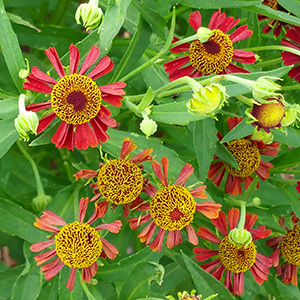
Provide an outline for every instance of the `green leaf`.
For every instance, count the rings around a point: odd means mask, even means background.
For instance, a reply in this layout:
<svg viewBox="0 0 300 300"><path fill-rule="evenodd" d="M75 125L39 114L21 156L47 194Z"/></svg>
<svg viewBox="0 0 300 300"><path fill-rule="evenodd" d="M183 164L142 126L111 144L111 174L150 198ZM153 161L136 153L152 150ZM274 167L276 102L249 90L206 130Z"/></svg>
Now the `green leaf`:
<svg viewBox="0 0 300 300"><path fill-rule="evenodd" d="M143 260L147 261L151 261L158 262L164 253L154 252L147 247L127 257L122 259L117 263L106 265L99 268L97 273L94 278L102 282L123 282L136 266L140 262Z"/></svg>
<svg viewBox="0 0 300 300"><path fill-rule="evenodd" d="M197 292L201 291L202 296L205 297L218 293L217 299L224 300L234 299L234 298L227 288L215 278L204 270L198 266L198 265L182 252L182 256L187 269L189 272L192 278L195 285Z"/></svg>
<svg viewBox="0 0 300 300"><path fill-rule="evenodd" d="M262 3L261 2L260 0L215 0L205 1L185 0L180 0L180 4L183 5L189 6L198 9L202 8L209 9L230 8L241 7L250 6L258 4Z"/></svg>
<svg viewBox="0 0 300 300"><path fill-rule="evenodd" d="M124 22L126 15L127 10L132 0L124 0L120 1L114 0L110 0L106 11L104 17L104 19L100 27L99 38L100 42L101 56L103 56L108 53L114 38L118 33Z"/></svg>
<svg viewBox="0 0 300 300"><path fill-rule="evenodd" d="M168 124L185 125L186 125L193 121L197 121L206 118L206 116L195 116L188 112L185 101L181 102L177 102L165 104L157 105L153 106L151 109L152 112L150 116L153 120L164 123Z"/></svg>
<svg viewBox="0 0 300 300"><path fill-rule="evenodd" d="M41 290L42 280L42 273L39 266L37 266L33 257L37 254L30 251L30 244L27 242L25 242L23 248L24 254L26 261L25 269L23 271L20 275L15 283L13 293L12 300L25 300L30 299L35 300L38 296Z"/></svg>
<svg viewBox="0 0 300 300"><path fill-rule="evenodd" d="M40 229L36 228L33 224L35 220L35 216L30 212L25 210L21 207L5 199L0 198L0 230L1 230L11 235L16 235L25 240L31 243L34 243L42 240L46 238L46 236Z"/></svg>
<svg viewBox="0 0 300 300"><path fill-rule="evenodd" d="M10 19L13 22L20 25L26 26L32 29L34 29L38 32L39 32L40 34L41 30L31 24L27 21L23 20L20 16L9 13L7 13L7 15Z"/></svg>
<svg viewBox="0 0 300 300"><path fill-rule="evenodd" d="M12 120L13 116L14 118L17 117L18 113L18 97L14 97L12 98L8 98L0 101L0 118L3 119L11 119L10 123L11 122L13 122Z"/></svg>
<svg viewBox="0 0 300 300"><path fill-rule="evenodd" d="M46 300L44 299L51 300L57 300L58 298L58 276L55 276L51 281L47 281L47 283L43 285L41 292L38 298L38 300Z"/></svg>
<svg viewBox="0 0 300 300"><path fill-rule="evenodd" d="M230 151L221 143L217 142L217 145L215 154L223 161L224 161L230 165L234 168L239 170L240 168L234 157L232 155Z"/></svg>
<svg viewBox="0 0 300 300"><path fill-rule="evenodd" d="M15 282L19 276L22 271L24 267L24 265L20 265L12 268L8 268L5 270L0 272L0 299L10 299L12 295L13 289Z"/></svg>
<svg viewBox="0 0 300 300"><path fill-rule="evenodd" d="M194 123L193 142L199 168L199 172L200 176L199 178L201 182L205 182L210 165L214 154L215 154L217 138L217 129L215 128L215 124L214 120L210 118L206 118L206 119L198 121Z"/></svg>
<svg viewBox="0 0 300 300"><path fill-rule="evenodd" d="M300 1L298 0L278 0L278 3L287 10L297 16L300 17Z"/></svg>
<svg viewBox="0 0 300 300"><path fill-rule="evenodd" d="M250 124L246 123L246 119L242 119L244 120L241 122L231 130L230 129L229 133L224 136L221 142L223 143L231 141L237 139L242 138L249 135L253 134L254 130L254 127Z"/></svg>
<svg viewBox="0 0 300 300"><path fill-rule="evenodd" d="M18 75L20 70L26 68L23 56L20 48L19 43L11 25L8 17L5 11L3 0L0 0L0 29L1 27L0 41L1 49L3 53L9 72L13 80L18 91L21 93L23 92L22 84L22 80Z"/></svg>
<svg viewBox="0 0 300 300"><path fill-rule="evenodd" d="M122 58L117 68L114 73L113 77L111 81L113 82L118 81L118 79L127 74L131 70L147 48L150 41L150 37L152 33L149 26L144 19L140 17L137 29L132 39L131 40L130 44Z"/></svg>
<svg viewBox="0 0 300 300"><path fill-rule="evenodd" d="M145 20L150 26L153 32L157 35L162 38L164 38L164 28L166 24L166 19L163 17L156 11L140 2L133 0L132 4L140 13Z"/></svg>
<svg viewBox="0 0 300 300"><path fill-rule="evenodd" d="M125 299L127 300L131 300L148 295L150 291L150 282L156 277L161 275L162 270L160 265L146 261L142 261L137 265L135 267L125 280L120 290L119 299L121 300Z"/></svg>
<svg viewBox="0 0 300 300"><path fill-rule="evenodd" d="M14 119L8 119L4 120L1 120L0 123L0 158L4 157L3 156L10 148L15 142L19 136L19 135L14 125Z"/></svg>
<svg viewBox="0 0 300 300"><path fill-rule="evenodd" d="M252 12L257 13L262 15L267 16L272 19L274 19L293 25L300 26L300 19L287 13L277 10L275 10L266 5L261 4L254 6L249 6L244 8Z"/></svg>
<svg viewBox="0 0 300 300"><path fill-rule="evenodd" d="M300 147L296 148L295 148L277 157L272 160L272 164L275 166L269 171L273 172L277 172L279 170L283 170L283 169L295 167L295 166L300 164Z"/></svg>

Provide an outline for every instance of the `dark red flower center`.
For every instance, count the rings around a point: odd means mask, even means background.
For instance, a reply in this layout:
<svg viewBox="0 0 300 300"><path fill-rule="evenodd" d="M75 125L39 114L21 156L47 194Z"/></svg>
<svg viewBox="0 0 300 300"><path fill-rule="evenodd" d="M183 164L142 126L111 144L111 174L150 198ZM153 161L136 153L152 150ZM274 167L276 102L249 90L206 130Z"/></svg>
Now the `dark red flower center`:
<svg viewBox="0 0 300 300"><path fill-rule="evenodd" d="M87 101L86 96L80 91L72 91L67 97L67 101L68 103L73 105L76 112L83 110Z"/></svg>
<svg viewBox="0 0 300 300"><path fill-rule="evenodd" d="M193 219L196 208L196 203L194 199L190 193L186 188L180 186L174 185L167 185L161 189L155 194L150 203L150 212L154 222L158 226L166 230L172 231L176 230L180 230L190 223Z"/></svg>
<svg viewBox="0 0 300 300"><path fill-rule="evenodd" d="M55 84L51 93L51 105L54 112L61 120L67 122L65 123L76 125L88 122L97 115L101 107L102 98L101 97L101 92L96 83L92 79L83 75L75 74L71 74L63 77Z"/></svg>
<svg viewBox="0 0 300 300"><path fill-rule="evenodd" d="M191 45L189 51L189 56L191 65L196 69L204 74L219 74L229 65L232 60L233 54L233 44L229 36L220 30L214 30L213 34L207 41L203 43L196 39Z"/></svg>

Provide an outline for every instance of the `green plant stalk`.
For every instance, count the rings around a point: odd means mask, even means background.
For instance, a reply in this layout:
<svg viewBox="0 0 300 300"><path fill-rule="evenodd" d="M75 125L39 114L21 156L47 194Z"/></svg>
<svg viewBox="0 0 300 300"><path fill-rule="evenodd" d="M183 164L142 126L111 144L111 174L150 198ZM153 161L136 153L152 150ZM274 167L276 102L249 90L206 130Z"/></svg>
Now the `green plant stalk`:
<svg viewBox="0 0 300 300"><path fill-rule="evenodd" d="M173 14L172 18L170 31L165 44L158 54L153 57L148 61L137 68L120 79L120 81L126 81L140 72L152 64L168 51L171 44L174 33L175 27L175 21L176 17L175 10L175 6L173 9Z"/></svg>
<svg viewBox="0 0 300 300"><path fill-rule="evenodd" d="M88 300L96 300L94 296L92 295L87 286L84 280L83 280L81 284L84 291Z"/></svg>
<svg viewBox="0 0 300 300"><path fill-rule="evenodd" d="M240 230L244 230L245 221L246 213L246 202L242 201L240 201L240 205L241 209L239 222L237 228Z"/></svg>
<svg viewBox="0 0 300 300"><path fill-rule="evenodd" d="M46 195L45 194L41 181L40 176L38 171L37 166L35 162L25 149L21 143L20 140L17 140L17 145L20 150L27 160L28 160L32 167L34 174L36 182L37 191L37 195L40 196Z"/></svg>
<svg viewBox="0 0 300 300"><path fill-rule="evenodd" d="M299 50L292 48L284 46L276 45L271 45L267 46L262 46L254 47L243 49L240 50L254 51L258 51L273 50L280 50L290 52L300 56L300 50Z"/></svg>
<svg viewBox="0 0 300 300"><path fill-rule="evenodd" d="M50 21L50 23L54 25L58 25L60 22L62 18L65 13L66 9L69 4L70 0L61 0L59 1L58 1L51 18Z"/></svg>

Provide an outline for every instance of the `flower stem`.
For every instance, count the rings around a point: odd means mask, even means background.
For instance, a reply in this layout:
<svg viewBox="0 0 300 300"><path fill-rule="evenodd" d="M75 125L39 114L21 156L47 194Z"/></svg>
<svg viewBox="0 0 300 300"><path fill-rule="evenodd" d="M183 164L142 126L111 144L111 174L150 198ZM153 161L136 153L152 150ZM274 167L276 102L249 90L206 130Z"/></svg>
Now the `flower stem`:
<svg viewBox="0 0 300 300"><path fill-rule="evenodd" d="M45 195L43 187L41 181L40 176L38 171L37 166L35 162L25 149L20 141L21 140L17 140L17 145L20 150L27 160L28 160L32 167L36 182L37 190L37 195L40 196Z"/></svg>
<svg viewBox="0 0 300 300"><path fill-rule="evenodd" d="M246 213L246 202L242 201L240 201L241 210L239 222L237 228L241 230L244 230L245 221Z"/></svg>
<svg viewBox="0 0 300 300"><path fill-rule="evenodd" d="M290 52L300 56L300 50L299 50L289 47L278 45L269 45L267 46L263 46L253 47L245 49L243 50L252 51L257 51L274 50L280 50Z"/></svg>
<svg viewBox="0 0 300 300"><path fill-rule="evenodd" d="M88 300L96 300L94 296L92 295L87 286L85 281L83 280L81 284L84 291Z"/></svg>
<svg viewBox="0 0 300 300"><path fill-rule="evenodd" d="M126 75L122 78L121 77L120 81L126 81L140 72L152 64L168 51L172 41L174 33L175 27L175 18L176 20L175 7L173 10L173 14L172 18L170 31L165 44L158 54L151 58L150 60L138 67L134 70Z"/></svg>

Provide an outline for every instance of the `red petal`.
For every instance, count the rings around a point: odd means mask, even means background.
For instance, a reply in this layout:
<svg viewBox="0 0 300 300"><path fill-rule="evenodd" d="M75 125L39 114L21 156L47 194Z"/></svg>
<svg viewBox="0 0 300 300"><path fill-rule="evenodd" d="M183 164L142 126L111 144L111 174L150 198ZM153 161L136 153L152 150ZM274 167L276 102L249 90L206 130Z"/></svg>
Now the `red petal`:
<svg viewBox="0 0 300 300"><path fill-rule="evenodd" d="M227 226L226 216L224 212L220 212L218 218L214 219L211 220L215 227L222 233L224 237L228 235Z"/></svg>
<svg viewBox="0 0 300 300"><path fill-rule="evenodd" d="M82 123L84 124L77 125L76 129L75 138L75 146L77 149L81 149L86 150L89 146L94 147L96 147L98 143L97 137L91 128L88 123Z"/></svg>
<svg viewBox="0 0 300 300"><path fill-rule="evenodd" d="M212 242L218 244L222 241L218 238L207 229L204 227L199 227L198 230L197 234L202 238L204 239Z"/></svg>
<svg viewBox="0 0 300 300"><path fill-rule="evenodd" d="M92 46L83 63L83 64L80 69L79 73L80 75L84 75L89 68L96 62L100 54L100 50L96 45Z"/></svg>
<svg viewBox="0 0 300 300"><path fill-rule="evenodd" d="M249 25L243 25L235 30L231 35L230 33L230 38L232 42L232 43L249 38L251 35L252 37L253 31L251 30L247 30L248 26Z"/></svg>
<svg viewBox="0 0 300 300"><path fill-rule="evenodd" d="M39 120L39 124L37 130L37 134L39 134L44 131L57 116L54 112L51 112L50 114L46 116Z"/></svg>
<svg viewBox="0 0 300 300"><path fill-rule="evenodd" d="M32 69L31 71L35 78L41 81L46 84L56 85L57 81L53 79L53 78L41 71L40 71L38 67L32 67Z"/></svg>
<svg viewBox="0 0 300 300"><path fill-rule="evenodd" d="M231 230L235 228L236 228L237 225L239 220L240 215L240 211L236 208L233 208L228 210L228 220L229 230Z"/></svg>
<svg viewBox="0 0 300 300"><path fill-rule="evenodd" d="M34 252L38 252L45 249L46 248L56 243L55 242L54 240L46 240L48 241L44 241L32 244L30 248L31 251Z"/></svg>
<svg viewBox="0 0 300 300"><path fill-rule="evenodd" d="M118 251L116 247L110 243L105 239L101 237L101 238L103 249L108 258L113 259L114 259L119 252Z"/></svg>
<svg viewBox="0 0 300 300"><path fill-rule="evenodd" d="M198 239L195 231L191 224L188 224L186 227L186 229L188 234L188 238L189 240L193 245L197 245L198 243Z"/></svg>
<svg viewBox="0 0 300 300"><path fill-rule="evenodd" d="M194 13L191 13L188 21L192 28L196 31L201 27L201 15L199 11L195 11Z"/></svg>
<svg viewBox="0 0 300 300"><path fill-rule="evenodd" d="M78 73L77 72L77 71L79 60L79 51L77 47L72 44L71 44L69 48L70 54L69 59L70 57L70 74Z"/></svg>
<svg viewBox="0 0 300 300"><path fill-rule="evenodd" d="M45 50L45 52L48 58L52 64L53 66L60 78L64 77L66 75L62 64L56 50L54 47L50 47L50 48Z"/></svg>
<svg viewBox="0 0 300 300"><path fill-rule="evenodd" d="M174 184L176 185L177 184L183 186L185 186L187 180L193 173L194 169L190 164L186 164L183 168L178 176L178 177Z"/></svg>
<svg viewBox="0 0 300 300"><path fill-rule="evenodd" d="M53 88L47 85L41 81L38 80L34 77L30 75L27 77L28 82L24 82L23 85L23 89L28 90L29 90L42 93L51 94Z"/></svg>
<svg viewBox="0 0 300 300"><path fill-rule="evenodd" d="M241 63L247 64L251 64L255 63L256 60L255 53L249 51L239 50L234 50L232 59Z"/></svg>
<svg viewBox="0 0 300 300"><path fill-rule="evenodd" d="M94 68L87 76L88 77L94 80L98 79L99 77L103 76L108 73L112 70L114 65L113 63L108 56L106 56L102 58Z"/></svg>

